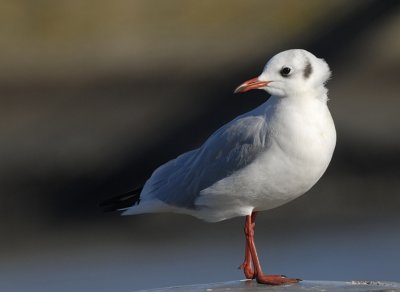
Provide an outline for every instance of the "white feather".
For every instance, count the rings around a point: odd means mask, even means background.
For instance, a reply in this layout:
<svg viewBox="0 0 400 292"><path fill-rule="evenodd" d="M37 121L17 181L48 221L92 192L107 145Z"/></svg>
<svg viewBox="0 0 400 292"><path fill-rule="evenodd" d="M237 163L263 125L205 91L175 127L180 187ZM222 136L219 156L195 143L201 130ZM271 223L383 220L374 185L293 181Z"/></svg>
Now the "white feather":
<svg viewBox="0 0 400 292"><path fill-rule="evenodd" d="M328 65L321 59L304 50L289 50L276 55L267 64L259 80L271 81L264 89L274 96L257 108L237 118L216 131L200 148L186 153L160 166L146 183L140 196L140 204L128 208L124 213L126 215L153 212L174 212L188 214L209 221L218 221L238 216L250 215L252 211L259 211L277 207L298 197L310 189L320 178L328 166L333 153L336 141L336 134L334 124L327 106L327 91L324 85L330 74ZM292 70L290 77L282 77L279 73L283 66L289 66ZM309 76L303 71L309 62L311 67Z"/></svg>

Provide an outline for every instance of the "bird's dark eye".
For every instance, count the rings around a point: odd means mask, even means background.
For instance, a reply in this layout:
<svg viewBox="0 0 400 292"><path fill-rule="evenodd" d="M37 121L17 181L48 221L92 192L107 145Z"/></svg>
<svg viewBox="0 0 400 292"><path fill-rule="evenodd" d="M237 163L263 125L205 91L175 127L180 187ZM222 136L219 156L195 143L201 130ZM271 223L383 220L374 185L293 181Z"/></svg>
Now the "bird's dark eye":
<svg viewBox="0 0 400 292"><path fill-rule="evenodd" d="M288 77L289 76L291 72L291 68L289 67L283 67L280 72L281 76L286 77Z"/></svg>

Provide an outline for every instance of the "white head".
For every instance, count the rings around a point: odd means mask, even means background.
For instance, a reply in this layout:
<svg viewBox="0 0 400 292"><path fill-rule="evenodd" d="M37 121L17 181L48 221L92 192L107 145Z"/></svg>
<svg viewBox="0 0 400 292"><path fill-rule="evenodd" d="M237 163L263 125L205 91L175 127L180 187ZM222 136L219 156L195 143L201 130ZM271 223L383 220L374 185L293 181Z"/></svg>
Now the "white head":
<svg viewBox="0 0 400 292"><path fill-rule="evenodd" d="M300 49L293 49L279 53L269 60L260 76L247 81L240 85L234 92L243 92L254 89L263 89L272 95L279 97L284 97L317 96L326 95L325 83L331 75L330 69L325 61L316 57L308 51Z"/></svg>

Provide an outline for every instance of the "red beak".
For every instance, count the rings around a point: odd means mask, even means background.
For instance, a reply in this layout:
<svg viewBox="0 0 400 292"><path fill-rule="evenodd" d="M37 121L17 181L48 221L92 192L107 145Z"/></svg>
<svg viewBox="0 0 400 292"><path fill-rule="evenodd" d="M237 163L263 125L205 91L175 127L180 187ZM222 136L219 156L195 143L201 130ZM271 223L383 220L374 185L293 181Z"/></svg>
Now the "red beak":
<svg viewBox="0 0 400 292"><path fill-rule="evenodd" d="M270 81L260 81L257 77L246 81L240 85L235 89L234 93L245 92L254 89L258 89L267 86Z"/></svg>

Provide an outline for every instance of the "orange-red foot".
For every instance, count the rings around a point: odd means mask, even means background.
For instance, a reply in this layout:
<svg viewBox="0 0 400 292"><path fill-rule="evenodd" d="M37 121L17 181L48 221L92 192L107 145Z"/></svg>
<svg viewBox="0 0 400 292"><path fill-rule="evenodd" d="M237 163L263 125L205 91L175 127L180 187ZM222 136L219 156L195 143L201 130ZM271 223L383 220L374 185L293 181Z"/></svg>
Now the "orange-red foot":
<svg viewBox="0 0 400 292"><path fill-rule="evenodd" d="M245 262L243 262L239 267L239 269L242 269L244 273L246 278L249 279L253 279L255 278L255 274L253 269L251 265L250 265Z"/></svg>
<svg viewBox="0 0 400 292"><path fill-rule="evenodd" d="M288 278L284 276L280 275L257 275L256 278L257 282L261 284L273 285L277 285L292 284L297 283L302 280L300 279L292 278Z"/></svg>

